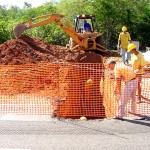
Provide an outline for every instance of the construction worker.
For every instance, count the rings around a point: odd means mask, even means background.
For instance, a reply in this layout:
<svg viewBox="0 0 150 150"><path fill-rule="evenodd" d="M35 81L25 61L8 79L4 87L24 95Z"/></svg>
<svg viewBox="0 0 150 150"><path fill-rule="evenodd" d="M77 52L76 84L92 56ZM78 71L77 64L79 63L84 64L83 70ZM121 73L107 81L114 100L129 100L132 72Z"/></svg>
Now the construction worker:
<svg viewBox="0 0 150 150"><path fill-rule="evenodd" d="M131 59L130 63L133 69L136 74L136 77L138 81L138 99L140 103L141 101L141 82L143 71L144 73L143 67L146 66L146 62L144 58L143 54L136 50L136 45L132 43L128 45L128 52L132 53L131 54Z"/></svg>
<svg viewBox="0 0 150 150"><path fill-rule="evenodd" d="M91 26L87 21L85 18L84 21L83 30L86 32L91 32Z"/></svg>
<svg viewBox="0 0 150 150"><path fill-rule="evenodd" d="M136 99L136 95L137 85L136 75L130 66L128 66L123 63L118 63L117 65L116 61L112 60L107 63L110 70L114 71L114 75L116 83L115 87L114 88L114 94L117 94L117 97L121 97L119 99L119 103L118 112L116 116L116 119L120 118L121 120L124 116L124 113L125 107L129 98L131 99L131 109L130 113L135 114L136 114L135 108L136 104L135 97ZM121 81L125 82L124 87L121 91Z"/></svg>
<svg viewBox="0 0 150 150"><path fill-rule="evenodd" d="M129 33L127 32L127 28L128 27L124 26L122 27L122 31L119 35L118 42L118 46L120 50L121 48L120 56L121 54L123 63L127 63L128 65L128 61L130 60L130 53L127 52L127 47L130 42L131 42L131 38Z"/></svg>

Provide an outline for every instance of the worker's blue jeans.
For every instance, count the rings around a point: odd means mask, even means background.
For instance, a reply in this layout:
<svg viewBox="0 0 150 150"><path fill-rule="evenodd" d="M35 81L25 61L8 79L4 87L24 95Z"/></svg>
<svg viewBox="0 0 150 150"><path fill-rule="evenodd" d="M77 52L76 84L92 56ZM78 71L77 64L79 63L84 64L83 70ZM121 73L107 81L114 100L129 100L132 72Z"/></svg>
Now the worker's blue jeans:
<svg viewBox="0 0 150 150"><path fill-rule="evenodd" d="M123 48L121 50L122 62L125 63L127 61L129 61L131 56L129 52L127 52L127 49Z"/></svg>
<svg viewBox="0 0 150 150"><path fill-rule="evenodd" d="M127 52L126 55L126 60L129 61L131 57L131 56L130 52Z"/></svg>

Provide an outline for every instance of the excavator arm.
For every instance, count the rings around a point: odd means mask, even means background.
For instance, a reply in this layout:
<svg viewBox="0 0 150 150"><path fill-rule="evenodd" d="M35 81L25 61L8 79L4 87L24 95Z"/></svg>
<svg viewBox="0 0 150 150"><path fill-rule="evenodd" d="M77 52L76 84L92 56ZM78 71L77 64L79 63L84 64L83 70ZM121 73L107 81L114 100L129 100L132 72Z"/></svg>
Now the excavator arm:
<svg viewBox="0 0 150 150"><path fill-rule="evenodd" d="M82 42L83 38L84 37L82 37L78 34L77 34L71 24L66 20L66 22L67 26L64 26L61 21L62 18L64 18L64 16L59 14L47 14L49 15L45 15L30 19L24 22L17 25L16 26L13 30L13 32L16 38L19 38L22 34L25 31L32 28L41 26L54 22L56 23L69 35L79 46L84 47ZM33 22L36 21L35 23Z"/></svg>
<svg viewBox="0 0 150 150"><path fill-rule="evenodd" d="M53 22L60 26L64 31L65 32L70 36L72 40L75 44L75 46L73 47L71 47L71 49L82 50L98 50L102 52L108 52L105 47L104 47L96 41L97 37L101 36L101 34L96 34L98 33L93 34L93 33L86 35L87 34L82 35L76 32L73 26L66 20L65 19L66 23L65 26L61 21L62 18L64 18L64 15L56 14L49 14L45 15L30 19L24 22L17 25L16 26L13 30L13 32L16 38L19 38L22 34L25 31L32 28L42 26Z"/></svg>
<svg viewBox="0 0 150 150"><path fill-rule="evenodd" d="M56 22L60 20L64 17L63 15L55 14L46 14L48 15L39 16L35 18L33 18L19 24L17 24L13 30L13 32L16 38L20 37L22 33L26 30L30 29L31 28L42 26L48 24L52 22Z"/></svg>

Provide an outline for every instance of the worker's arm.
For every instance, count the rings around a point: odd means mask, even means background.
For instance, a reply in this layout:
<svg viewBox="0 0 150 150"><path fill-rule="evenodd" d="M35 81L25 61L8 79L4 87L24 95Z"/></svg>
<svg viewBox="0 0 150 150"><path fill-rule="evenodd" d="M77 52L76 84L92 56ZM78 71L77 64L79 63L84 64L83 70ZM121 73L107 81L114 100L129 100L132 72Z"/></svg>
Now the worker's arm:
<svg viewBox="0 0 150 150"><path fill-rule="evenodd" d="M121 41L121 33L119 35L118 42L118 46L120 49Z"/></svg>
<svg viewBox="0 0 150 150"><path fill-rule="evenodd" d="M129 43L131 43L131 37L129 33L128 34L129 37L128 38Z"/></svg>
<svg viewBox="0 0 150 150"><path fill-rule="evenodd" d="M121 41L121 40L118 40L118 46L120 49Z"/></svg>
<svg viewBox="0 0 150 150"><path fill-rule="evenodd" d="M114 94L120 94L121 92L121 76L122 76L120 68L120 64L116 64L115 66L114 73L116 82L114 90Z"/></svg>
<svg viewBox="0 0 150 150"><path fill-rule="evenodd" d="M116 83L114 91L114 94L120 94L121 92L121 78L116 78Z"/></svg>
<svg viewBox="0 0 150 150"><path fill-rule="evenodd" d="M137 61L135 61L133 65L133 69L136 74L138 74L141 73L139 74L143 73L143 69L146 65L146 62L143 55L141 54L139 54L138 57Z"/></svg>

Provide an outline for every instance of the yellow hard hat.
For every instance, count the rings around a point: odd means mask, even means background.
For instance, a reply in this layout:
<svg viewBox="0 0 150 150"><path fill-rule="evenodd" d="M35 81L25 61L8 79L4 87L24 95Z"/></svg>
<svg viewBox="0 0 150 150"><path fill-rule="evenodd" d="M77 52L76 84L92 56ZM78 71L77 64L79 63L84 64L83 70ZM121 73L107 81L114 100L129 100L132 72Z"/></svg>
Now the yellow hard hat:
<svg viewBox="0 0 150 150"><path fill-rule="evenodd" d="M136 49L136 45L132 43L128 45L128 52L129 52L134 49Z"/></svg>
<svg viewBox="0 0 150 150"><path fill-rule="evenodd" d="M127 27L125 26L123 26L122 29L122 31L127 31Z"/></svg>
<svg viewBox="0 0 150 150"><path fill-rule="evenodd" d="M94 82L92 79L88 79L85 83L85 87L92 87Z"/></svg>

